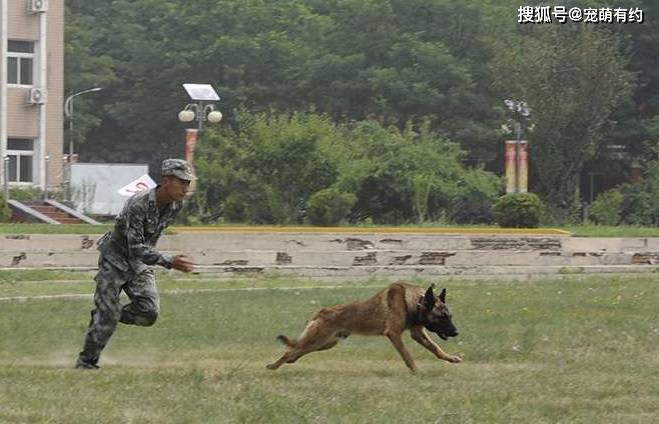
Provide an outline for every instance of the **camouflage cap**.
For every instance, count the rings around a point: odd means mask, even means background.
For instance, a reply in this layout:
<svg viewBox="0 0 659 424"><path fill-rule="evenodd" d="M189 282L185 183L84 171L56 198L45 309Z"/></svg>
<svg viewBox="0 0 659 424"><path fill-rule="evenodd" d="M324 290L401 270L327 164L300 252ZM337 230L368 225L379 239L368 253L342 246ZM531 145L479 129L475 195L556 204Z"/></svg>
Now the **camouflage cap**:
<svg viewBox="0 0 659 424"><path fill-rule="evenodd" d="M162 176L171 175L176 177L182 180L189 181L195 180L196 178L193 173L192 168L189 163L184 160L180 159L165 159L162 163Z"/></svg>

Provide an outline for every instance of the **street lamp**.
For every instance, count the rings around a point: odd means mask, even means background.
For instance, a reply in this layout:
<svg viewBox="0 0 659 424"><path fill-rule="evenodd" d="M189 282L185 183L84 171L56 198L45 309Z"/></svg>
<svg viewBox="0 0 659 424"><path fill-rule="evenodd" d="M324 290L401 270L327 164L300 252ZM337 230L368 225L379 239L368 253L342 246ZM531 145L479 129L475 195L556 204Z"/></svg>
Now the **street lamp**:
<svg viewBox="0 0 659 424"><path fill-rule="evenodd" d="M204 122L217 123L221 121L224 115L219 111L215 110L214 103L221 99L210 84L191 84L187 83L182 85L194 103L187 104L183 110L179 112L178 119L185 123L197 120L197 129L190 128L186 130L185 159L188 163L192 164L195 145L199 134L203 129Z"/></svg>
<svg viewBox="0 0 659 424"><path fill-rule="evenodd" d="M523 124L530 116L530 110L526 102L507 99L503 101L511 113L515 126L516 134L516 138L514 154L514 172L515 177L514 180L514 192L527 192L528 158L527 147L526 142L522 142L522 136ZM510 186L508 189L512 189Z"/></svg>
<svg viewBox="0 0 659 424"><path fill-rule="evenodd" d="M196 103L191 103L185 106L184 110L179 112L178 117L181 122L191 122L197 119L197 131L200 132L203 130L203 125L204 121L208 121L212 123L217 123L221 121L223 117L221 112L215 110L212 102L216 102L221 99L210 84L183 84L184 88L192 100L196 101Z"/></svg>
<svg viewBox="0 0 659 424"><path fill-rule="evenodd" d="M517 137L518 141L521 140L522 125L522 121L526 119L530 116L530 110L526 102L522 101L516 101L507 99L503 101L507 107L512 114L516 124Z"/></svg>
<svg viewBox="0 0 659 424"><path fill-rule="evenodd" d="M186 105L185 109L179 112L178 117L181 122L190 122L196 119L198 122L198 126L197 130L201 132L203 128L203 122L207 120L212 123L217 123L221 121L223 117L222 113L214 109L214 104L205 104L201 103L194 103Z"/></svg>
<svg viewBox="0 0 659 424"><path fill-rule="evenodd" d="M89 93L101 91L102 87L95 87L89 89L83 90L72 94L67 97L64 104L64 112L69 121L69 145L68 164L65 168L66 199L70 201L72 196L71 183L71 166L73 161L74 147L74 121L73 117L74 113L73 100L75 97Z"/></svg>
<svg viewBox="0 0 659 424"><path fill-rule="evenodd" d="M73 157L74 149L74 137L73 132L74 124L73 115L74 111L73 104L73 99L78 96L89 93L101 91L103 89L100 87L96 87L84 90L69 95L66 99L64 106L64 112L66 116L69 120L69 162L71 162Z"/></svg>

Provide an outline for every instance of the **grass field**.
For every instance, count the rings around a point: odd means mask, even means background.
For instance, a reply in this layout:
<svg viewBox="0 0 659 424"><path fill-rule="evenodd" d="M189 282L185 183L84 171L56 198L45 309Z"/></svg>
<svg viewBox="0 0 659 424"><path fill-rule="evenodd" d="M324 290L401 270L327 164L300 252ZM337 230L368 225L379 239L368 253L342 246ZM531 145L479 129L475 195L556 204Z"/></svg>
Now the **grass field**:
<svg viewBox="0 0 659 424"><path fill-rule="evenodd" d="M221 224L209 226L186 226L170 227L164 234L207 231L228 232L257 232L280 231L305 232L325 232L329 230L336 233L348 232L365 233L382 231L399 233L403 232L457 235L466 235L483 233L504 235L517 234L558 236L571 234L576 237L659 237L659 227L579 225L558 228L518 229L506 229L491 225L466 225L458 227L435 223L428 223L421 225L407 225L395 227L379 226L347 226L328 229L323 227L304 226L300 227L243 225L245 224ZM0 234L103 234L113 227L111 223L100 225L79 224L57 225L30 223L0 223Z"/></svg>
<svg viewBox="0 0 659 424"><path fill-rule="evenodd" d="M86 298L62 298L10 301L9 297L51 294L90 294L94 288L88 276L41 272L17 273L0 276L0 423L484 423L659 423L659 295L656 278L600 278L530 281L443 281L460 336L440 344L447 352L463 356L463 364L439 362L405 335L405 342L418 363L419 373L411 374L385 338L352 336L332 350L311 354L274 372L264 367L284 351L274 338L279 332L296 337L311 313L320 307L368 297L386 283L374 281L331 288L329 283L279 279L217 281L196 277L184 281L182 274L160 274L162 316L153 328L119 326L102 358L100 371L82 371L71 369L87 324L91 300Z"/></svg>

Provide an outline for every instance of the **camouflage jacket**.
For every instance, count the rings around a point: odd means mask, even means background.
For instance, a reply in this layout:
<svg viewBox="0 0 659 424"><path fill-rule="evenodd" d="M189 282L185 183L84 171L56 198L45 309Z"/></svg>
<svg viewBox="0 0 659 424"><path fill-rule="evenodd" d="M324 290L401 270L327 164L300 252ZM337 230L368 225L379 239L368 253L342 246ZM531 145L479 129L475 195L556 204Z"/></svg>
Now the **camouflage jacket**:
<svg viewBox="0 0 659 424"><path fill-rule="evenodd" d="M160 265L170 270L173 258L156 250L155 246L163 231L171 223L182 207L182 202L174 202L167 205L161 213L156 203L156 188L134 195L126 202L120 214L116 217L114 229L103 236L98 243L98 248L103 258L122 271L130 271L138 273L146 269L148 265Z"/></svg>

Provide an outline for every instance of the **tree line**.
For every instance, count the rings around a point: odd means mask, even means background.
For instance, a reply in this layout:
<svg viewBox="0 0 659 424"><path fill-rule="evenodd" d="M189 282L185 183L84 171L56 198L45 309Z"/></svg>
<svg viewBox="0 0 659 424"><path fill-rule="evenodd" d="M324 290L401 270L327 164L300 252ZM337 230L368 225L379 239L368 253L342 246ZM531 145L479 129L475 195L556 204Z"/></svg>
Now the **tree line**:
<svg viewBox="0 0 659 424"><path fill-rule="evenodd" d="M163 157L183 156L183 126L175 117L188 101L182 82L210 83L218 90L225 119L218 127L207 125L198 146L196 165L201 178L194 210L208 219L221 212L233 218L256 222L300 222L314 193L331 188L354 196L348 219L395 223L444 219L465 222L488 221L487 206L501 191L503 141L513 136L501 128L510 118L502 100L509 98L525 100L533 111L525 136L529 141L532 190L540 195L560 219L566 219L580 203L584 173L601 172L599 180L611 186L623 182L631 162L652 160L658 135L659 72L654 63L659 35L655 19L658 6L649 0L628 2L645 10L644 24L587 25L583 24L519 25L517 19L518 2L479 0L192 0L185 2L166 0L127 1L73 0L66 3L66 91L103 86L97 96L81 96L76 137L83 141L79 150L84 161L147 162L155 167ZM625 161L611 156L609 145L622 145L626 150ZM588 1L589 7L605 7L605 1Z"/></svg>

